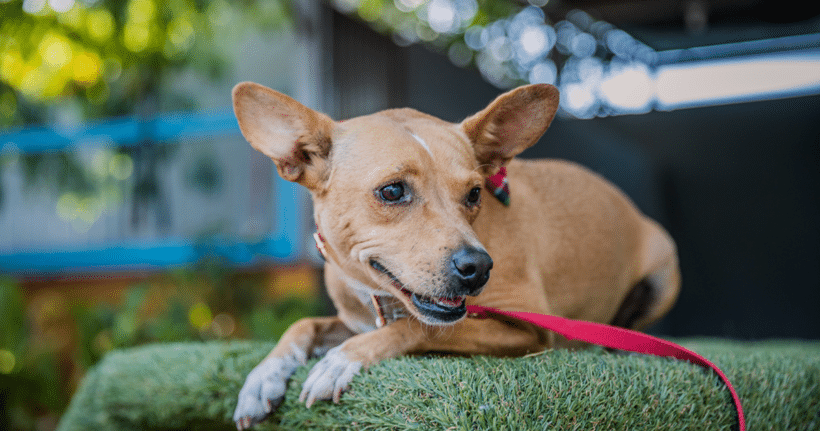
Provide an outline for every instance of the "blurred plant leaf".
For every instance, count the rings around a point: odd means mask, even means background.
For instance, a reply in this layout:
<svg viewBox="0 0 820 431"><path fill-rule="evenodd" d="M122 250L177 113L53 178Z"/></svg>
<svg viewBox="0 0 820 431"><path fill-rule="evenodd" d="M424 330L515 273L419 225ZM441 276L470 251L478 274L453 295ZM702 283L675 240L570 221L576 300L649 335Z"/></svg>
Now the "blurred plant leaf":
<svg viewBox="0 0 820 431"><path fill-rule="evenodd" d="M317 310L316 302L294 297L288 297L280 300L274 304L260 307L253 309L248 316L247 324L253 338L257 339L272 340L278 340L285 331L294 323L301 318L316 314Z"/></svg>
<svg viewBox="0 0 820 431"><path fill-rule="evenodd" d="M18 355L21 351L26 329L23 302L21 293L16 283L11 279L0 277L0 349L8 350Z"/></svg>
<svg viewBox="0 0 820 431"><path fill-rule="evenodd" d="M291 0L268 1L184 0L169 2L154 0L103 0L95 2L75 1L61 2L65 7L54 2L13 0L0 2L0 53L0 80L24 98L36 104L49 103L70 98L81 99L86 117L96 117L121 113L117 107L128 107L118 102L137 99L144 94L147 84L167 70L189 68L209 79L221 78L228 65L223 40L235 40L245 29L276 30L292 22Z"/></svg>

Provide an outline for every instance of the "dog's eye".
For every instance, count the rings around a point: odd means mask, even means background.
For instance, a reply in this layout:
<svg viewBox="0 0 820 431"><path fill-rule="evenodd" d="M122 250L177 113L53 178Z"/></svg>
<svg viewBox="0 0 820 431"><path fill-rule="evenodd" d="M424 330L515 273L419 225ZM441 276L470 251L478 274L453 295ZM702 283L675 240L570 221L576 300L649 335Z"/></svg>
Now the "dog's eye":
<svg viewBox="0 0 820 431"><path fill-rule="evenodd" d="M476 206L480 201L481 195L481 191L480 187L475 187L471 189L466 198L466 202L468 206Z"/></svg>
<svg viewBox="0 0 820 431"><path fill-rule="evenodd" d="M387 202L393 203L397 203L405 199L406 195L404 184L400 183L393 183L385 186L378 190L378 194L380 198Z"/></svg>

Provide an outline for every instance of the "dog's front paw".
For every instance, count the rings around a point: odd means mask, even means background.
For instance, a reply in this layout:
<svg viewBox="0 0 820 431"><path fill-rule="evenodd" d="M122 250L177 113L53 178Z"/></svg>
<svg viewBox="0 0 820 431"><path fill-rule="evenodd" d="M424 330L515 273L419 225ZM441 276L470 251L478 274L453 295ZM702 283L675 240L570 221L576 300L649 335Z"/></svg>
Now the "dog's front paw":
<svg viewBox="0 0 820 431"><path fill-rule="evenodd" d="M340 349L344 344L327 351L327 355L312 368L304 384L299 400L306 403L308 408L317 400L333 399L334 403L338 403L342 392L348 389L353 377L359 373L362 367L362 362L353 360Z"/></svg>
<svg viewBox="0 0 820 431"><path fill-rule="evenodd" d="M243 430L261 421L273 411L280 404L284 397L287 381L300 364L297 359L286 359L273 357L265 360L254 368L249 374L239 394L237 405L233 417L238 430Z"/></svg>

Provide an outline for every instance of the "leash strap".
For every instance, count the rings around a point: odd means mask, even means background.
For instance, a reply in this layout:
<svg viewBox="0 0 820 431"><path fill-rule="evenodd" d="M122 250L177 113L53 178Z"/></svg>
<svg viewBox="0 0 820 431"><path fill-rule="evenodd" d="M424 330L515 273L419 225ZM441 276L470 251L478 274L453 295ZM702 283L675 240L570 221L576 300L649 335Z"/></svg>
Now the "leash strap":
<svg viewBox="0 0 820 431"><path fill-rule="evenodd" d="M746 431L745 420L740 400L735 390L726 375L713 363L696 353L672 342L635 331L603 324L569 319L555 316L526 312L504 311L488 307L471 305L466 307L470 317L479 318L490 318L492 314L498 314L531 323L559 334L570 340L577 340L613 349L665 357L673 357L680 360L688 361L705 368L714 370L730 390L736 409L738 417L739 431Z"/></svg>

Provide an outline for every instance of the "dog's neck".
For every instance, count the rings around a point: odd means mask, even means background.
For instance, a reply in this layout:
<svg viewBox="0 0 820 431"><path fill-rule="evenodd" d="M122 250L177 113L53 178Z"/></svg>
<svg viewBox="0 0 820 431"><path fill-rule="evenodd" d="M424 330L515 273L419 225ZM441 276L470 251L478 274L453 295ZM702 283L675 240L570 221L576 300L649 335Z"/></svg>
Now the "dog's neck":
<svg viewBox="0 0 820 431"><path fill-rule="evenodd" d="M387 291L374 289L368 286L364 283L346 274L343 269L332 260L329 253L325 238L318 232L318 225L317 232L313 234L317 249L325 261L329 264L336 265L342 280L356 296L362 304L368 307L372 307L372 310L375 315L375 327L379 328L409 315L400 301Z"/></svg>

